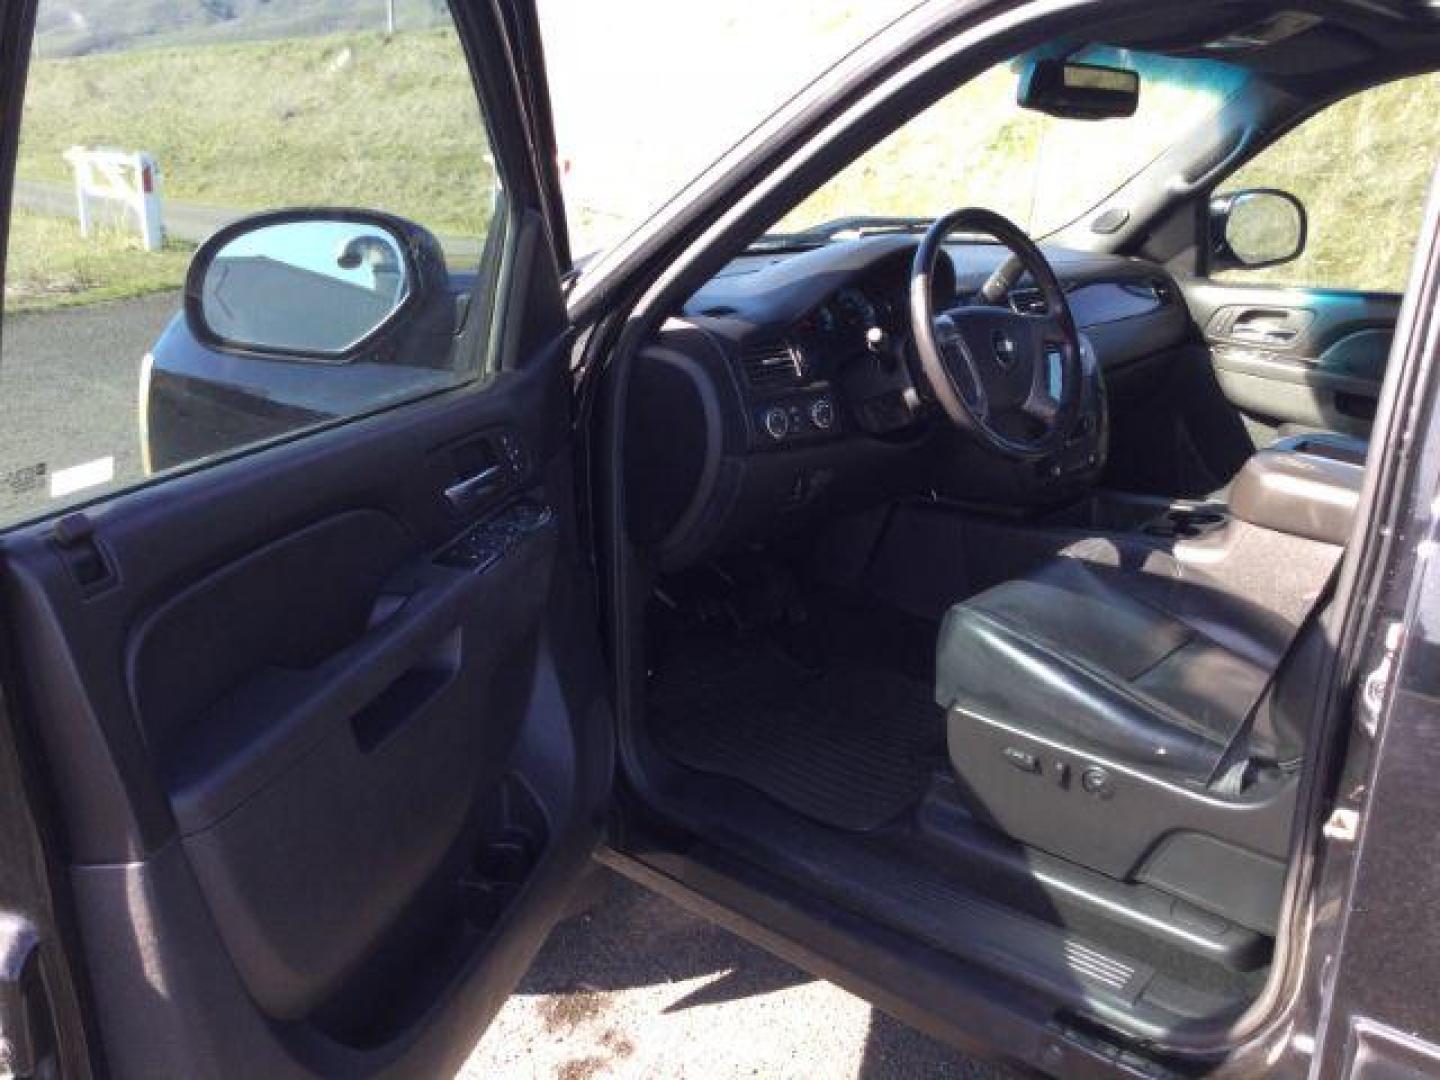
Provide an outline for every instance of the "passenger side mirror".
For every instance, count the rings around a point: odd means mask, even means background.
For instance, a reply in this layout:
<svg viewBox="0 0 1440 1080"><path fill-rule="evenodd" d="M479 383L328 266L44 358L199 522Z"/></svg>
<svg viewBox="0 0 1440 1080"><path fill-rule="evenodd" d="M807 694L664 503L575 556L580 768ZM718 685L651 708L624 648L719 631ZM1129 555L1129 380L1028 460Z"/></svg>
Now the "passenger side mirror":
<svg viewBox="0 0 1440 1080"><path fill-rule="evenodd" d="M1020 107L1064 119L1095 120L1133 116L1139 107L1140 77L1135 70L1049 59L1032 61L1022 72L1017 93L1017 101Z"/></svg>
<svg viewBox="0 0 1440 1080"><path fill-rule="evenodd" d="M333 362L348 359L375 343L446 281L444 258L437 238L419 226L385 214L354 210L304 209L254 215L225 227L204 243L194 256L186 279L185 312L192 334L206 346L226 351Z"/></svg>
<svg viewBox="0 0 1440 1080"><path fill-rule="evenodd" d="M1211 244L1210 271L1239 268L1257 269L1293 261L1305 248L1309 220L1303 205L1294 195L1275 189L1248 189L1216 196L1209 206Z"/></svg>

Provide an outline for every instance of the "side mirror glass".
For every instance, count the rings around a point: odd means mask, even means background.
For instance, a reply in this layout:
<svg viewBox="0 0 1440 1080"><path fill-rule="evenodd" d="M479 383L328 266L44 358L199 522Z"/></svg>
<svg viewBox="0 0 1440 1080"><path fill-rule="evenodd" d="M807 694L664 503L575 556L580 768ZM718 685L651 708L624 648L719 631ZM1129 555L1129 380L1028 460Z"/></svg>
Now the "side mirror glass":
<svg viewBox="0 0 1440 1080"><path fill-rule="evenodd" d="M418 227L375 213L324 210L296 210L250 217L224 228L201 247L190 267L186 289L186 316L197 339L223 350L320 360L346 358L375 340L415 301L425 286L426 268L417 263L414 232L430 236Z"/></svg>
<svg viewBox="0 0 1440 1080"><path fill-rule="evenodd" d="M1307 214L1300 200L1287 192L1273 189L1249 189L1217 196L1210 205L1212 247L1211 269L1245 268L1254 269L1276 265L1293 260L1304 250L1307 237Z"/></svg>

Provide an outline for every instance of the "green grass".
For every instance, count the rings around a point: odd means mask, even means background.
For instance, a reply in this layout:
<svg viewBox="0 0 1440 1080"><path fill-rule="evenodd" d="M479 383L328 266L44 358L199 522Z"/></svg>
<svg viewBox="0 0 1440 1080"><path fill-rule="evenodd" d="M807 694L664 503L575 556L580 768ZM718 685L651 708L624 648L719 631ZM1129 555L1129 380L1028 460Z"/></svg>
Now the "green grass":
<svg viewBox="0 0 1440 1080"><path fill-rule="evenodd" d="M1424 75L1380 87L1339 103L1286 136L1236 173L1224 188L1278 187L1297 195L1307 207L1310 229L1306 253L1294 262L1263 271L1242 271L1221 276L1235 280L1393 291L1404 290L1432 174L1440 154L1440 75Z"/></svg>
<svg viewBox="0 0 1440 1080"><path fill-rule="evenodd" d="M1016 74L1002 64L950 94L885 139L781 219L781 231L850 215L934 216L964 206L984 206L1003 213L1035 235L1051 231L1079 215L1167 147L1184 128L1213 109L1213 100L1173 86L1151 85L1142 96L1141 114L1132 119L1095 123L1059 121L1015 106Z"/></svg>
<svg viewBox="0 0 1440 1080"><path fill-rule="evenodd" d="M467 65L453 29L405 32L387 40L381 33L350 33L292 40L149 49L38 61L32 68L22 128L18 176L64 182L70 174L61 154L72 145L107 145L150 151L161 164L164 196L174 200L249 209L311 204L354 205L390 211L421 223L437 233L480 237L487 223L495 183Z"/></svg>
<svg viewBox="0 0 1440 1080"><path fill-rule="evenodd" d="M160 252L144 252L137 234L112 228L97 229L89 238L81 237L75 221L18 211L12 216L4 295L5 313L54 309L109 300L118 300L181 287L190 259L189 247L170 243Z"/></svg>

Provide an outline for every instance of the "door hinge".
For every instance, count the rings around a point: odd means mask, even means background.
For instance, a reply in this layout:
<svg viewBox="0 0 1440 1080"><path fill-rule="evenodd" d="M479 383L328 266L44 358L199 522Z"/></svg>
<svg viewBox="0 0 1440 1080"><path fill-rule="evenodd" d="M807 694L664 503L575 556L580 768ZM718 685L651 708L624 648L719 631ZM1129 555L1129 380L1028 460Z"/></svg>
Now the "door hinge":
<svg viewBox="0 0 1440 1080"><path fill-rule="evenodd" d="M28 919L14 915L0 915L0 1080L26 1080L37 1075L42 1050L46 1044L44 1026L47 1013L43 1005L43 991L38 970L39 933Z"/></svg>
<svg viewBox="0 0 1440 1080"><path fill-rule="evenodd" d="M1385 625L1383 641L1383 649L1380 659L1364 680L1361 693L1361 723L1368 736L1373 738L1377 732L1380 713L1392 680L1399 650L1403 640L1404 624L1398 620Z"/></svg>

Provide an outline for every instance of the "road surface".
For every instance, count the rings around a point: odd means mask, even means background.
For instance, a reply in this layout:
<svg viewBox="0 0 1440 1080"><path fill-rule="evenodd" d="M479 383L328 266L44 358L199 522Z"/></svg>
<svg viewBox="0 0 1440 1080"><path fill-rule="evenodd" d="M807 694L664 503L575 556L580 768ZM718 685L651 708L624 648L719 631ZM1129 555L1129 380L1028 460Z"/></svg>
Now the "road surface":
<svg viewBox="0 0 1440 1080"><path fill-rule="evenodd" d="M589 1080L799 1078L806 1080L919 1080L948 1078L1019 1080L1019 1074L1004 1067L970 1059L884 1015L835 985L817 980L727 932L618 877L609 876L609 891L593 912L559 927L456 1079Z"/></svg>
<svg viewBox="0 0 1440 1080"><path fill-rule="evenodd" d="M0 349L0 521L44 511L49 503L48 477L61 470L111 458L115 485L131 484L142 478L138 424L138 384L141 360L181 303L179 292L165 292L140 298L51 311L20 313L6 317ZM27 486L25 470L44 465L38 485Z"/></svg>

